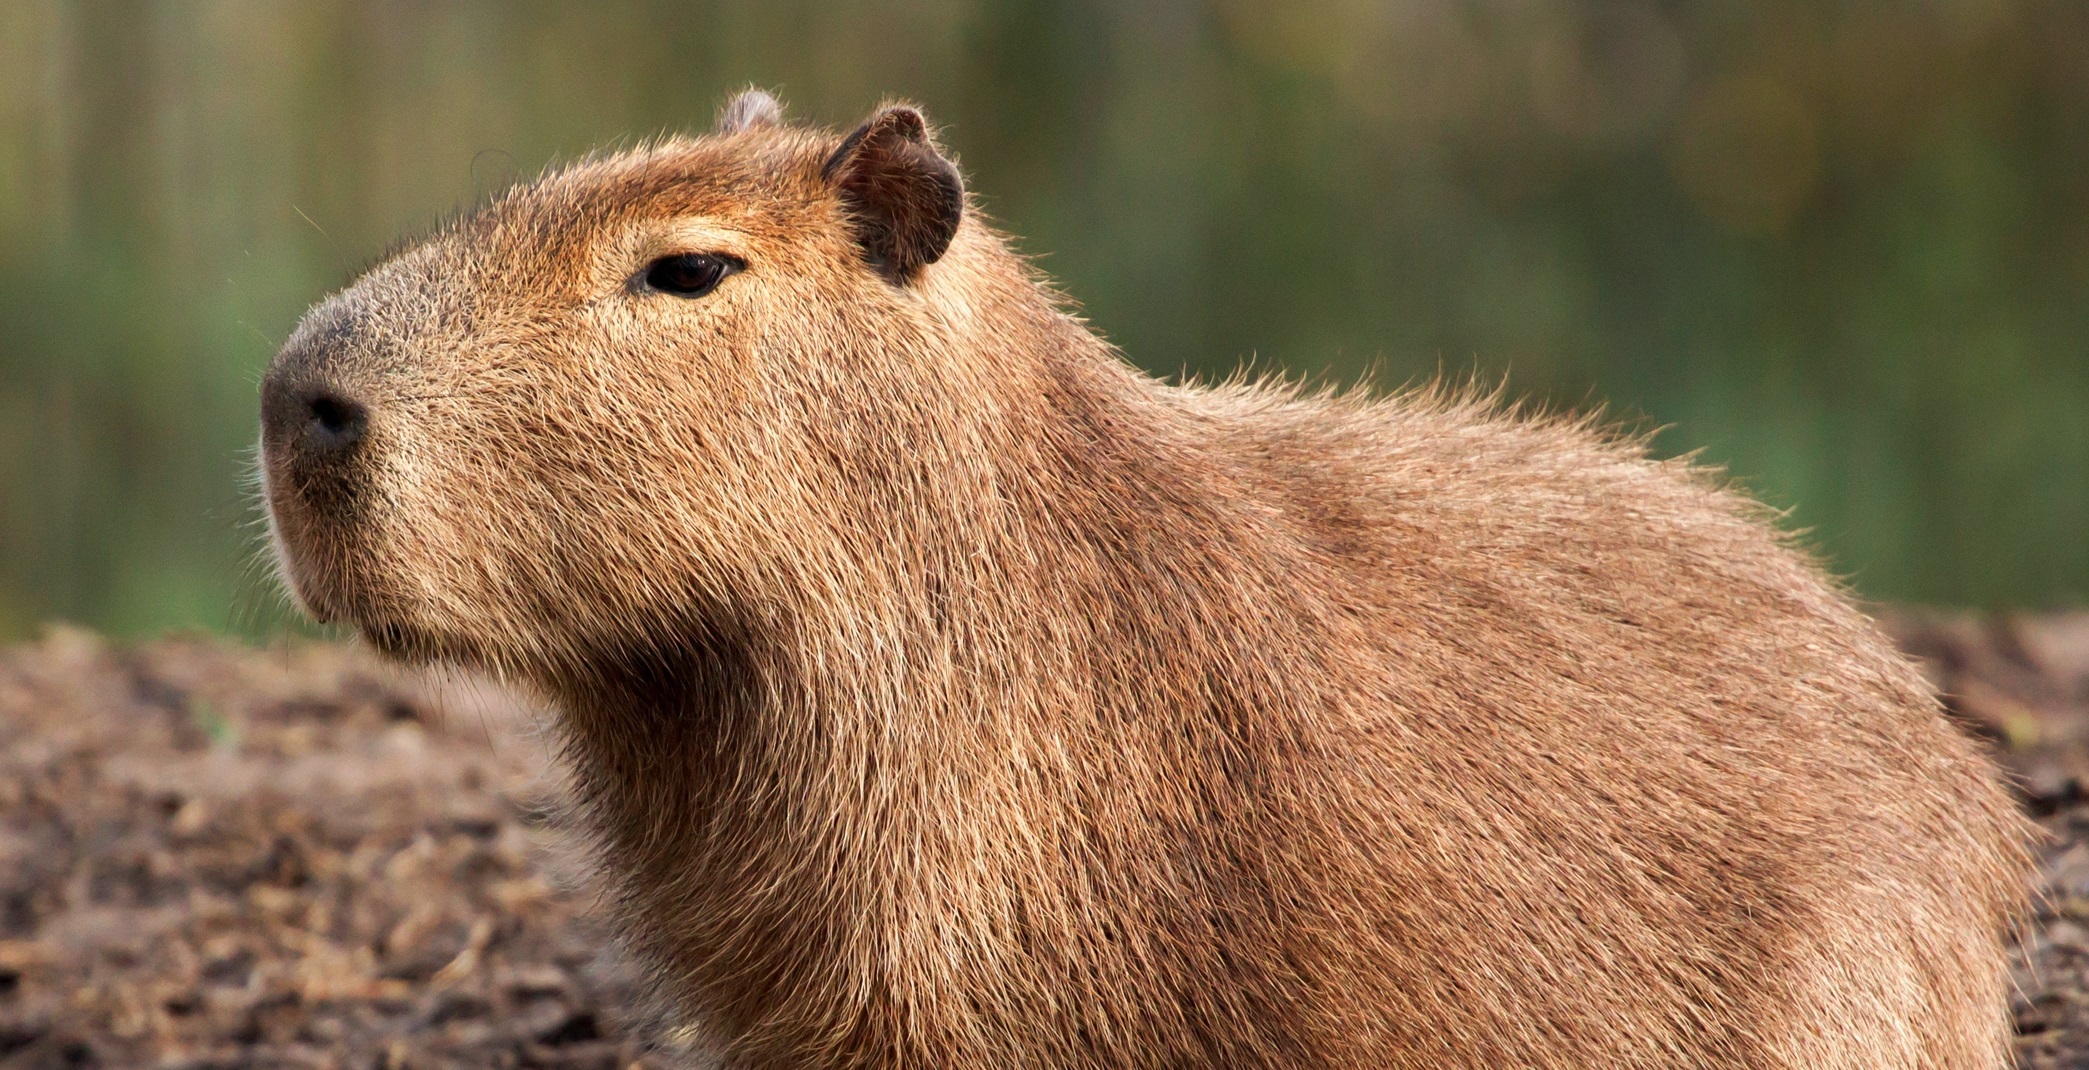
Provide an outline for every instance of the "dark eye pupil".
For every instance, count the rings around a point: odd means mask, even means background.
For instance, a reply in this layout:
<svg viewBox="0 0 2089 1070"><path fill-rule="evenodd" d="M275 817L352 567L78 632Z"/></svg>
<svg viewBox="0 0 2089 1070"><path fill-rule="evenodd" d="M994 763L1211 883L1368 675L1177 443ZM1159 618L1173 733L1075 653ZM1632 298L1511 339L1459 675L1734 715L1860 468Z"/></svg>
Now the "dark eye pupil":
<svg viewBox="0 0 2089 1070"><path fill-rule="evenodd" d="M709 292L728 274L728 264L722 257L704 254L684 254L657 259L647 268L646 285L656 290L689 297L700 296Z"/></svg>

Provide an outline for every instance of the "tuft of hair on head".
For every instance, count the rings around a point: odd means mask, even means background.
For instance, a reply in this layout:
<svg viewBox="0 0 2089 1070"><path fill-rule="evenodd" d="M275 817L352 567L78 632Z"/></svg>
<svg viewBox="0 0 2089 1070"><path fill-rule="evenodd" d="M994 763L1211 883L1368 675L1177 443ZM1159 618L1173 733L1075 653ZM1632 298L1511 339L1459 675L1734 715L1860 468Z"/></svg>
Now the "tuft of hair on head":
<svg viewBox="0 0 2089 1070"><path fill-rule="evenodd" d="M908 105L889 105L878 110L849 134L823 165L821 174L839 193L867 261L890 280L901 285L912 280L922 268L940 258L952 242L963 214L963 183L956 166L941 154L920 111Z"/></svg>
<svg viewBox="0 0 2089 1070"><path fill-rule="evenodd" d="M720 110L713 132L723 135L736 134L753 128L779 125L782 119L783 106L773 95L759 88L749 87L731 98Z"/></svg>

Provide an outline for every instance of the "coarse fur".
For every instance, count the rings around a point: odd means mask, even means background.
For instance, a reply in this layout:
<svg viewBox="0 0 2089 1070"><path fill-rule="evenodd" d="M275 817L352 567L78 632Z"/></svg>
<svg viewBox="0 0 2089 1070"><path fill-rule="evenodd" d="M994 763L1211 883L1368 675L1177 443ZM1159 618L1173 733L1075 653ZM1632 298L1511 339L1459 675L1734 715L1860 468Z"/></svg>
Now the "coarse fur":
<svg viewBox="0 0 2089 1070"><path fill-rule="evenodd" d="M486 667L550 697L621 926L677 1010L728 1067L1908 1068L1990 1070L2007 1064L2005 936L2026 889L2026 829L1980 746L1951 728L1925 680L1756 506L1703 471L1582 420L1523 416L1469 392L1310 393L1275 383L1169 386L1128 368L970 208L917 112L887 108L850 136L781 123L773 101L740 99L711 136L679 138L559 170L384 262L309 313L264 383L264 471L278 553L301 601L403 659ZM727 255L745 266L701 298L650 289L646 264L684 252ZM352 399L354 418L321 414L340 448L312 446L315 396Z"/></svg>

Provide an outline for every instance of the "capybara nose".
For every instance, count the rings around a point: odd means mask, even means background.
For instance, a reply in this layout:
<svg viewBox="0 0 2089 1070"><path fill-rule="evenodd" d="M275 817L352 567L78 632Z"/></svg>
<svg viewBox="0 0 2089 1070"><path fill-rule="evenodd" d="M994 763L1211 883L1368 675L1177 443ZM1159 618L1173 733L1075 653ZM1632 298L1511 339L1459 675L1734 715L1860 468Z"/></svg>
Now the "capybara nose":
<svg viewBox="0 0 2089 1070"><path fill-rule="evenodd" d="M264 436L272 452L279 451L294 462L321 465L339 462L354 454L365 438L369 424L369 407L336 384L294 376L271 375L263 384L263 412Z"/></svg>
<svg viewBox="0 0 2089 1070"><path fill-rule="evenodd" d="M307 422L306 433L309 449L321 453L344 453L354 448L362 439L367 426L367 409L363 404L331 390L322 389L311 394L304 406Z"/></svg>

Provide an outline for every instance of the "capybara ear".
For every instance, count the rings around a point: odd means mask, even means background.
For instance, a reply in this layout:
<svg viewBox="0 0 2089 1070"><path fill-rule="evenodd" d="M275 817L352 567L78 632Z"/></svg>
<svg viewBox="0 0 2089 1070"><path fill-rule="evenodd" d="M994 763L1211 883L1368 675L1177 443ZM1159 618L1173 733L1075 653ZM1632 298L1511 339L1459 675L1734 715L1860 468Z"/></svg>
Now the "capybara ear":
<svg viewBox="0 0 2089 1070"><path fill-rule="evenodd" d="M945 253L963 216L963 186L958 170L935 148L921 113L912 107L898 105L882 108L853 131L823 164L822 176L837 188L868 262L894 282L905 283Z"/></svg>
<svg viewBox="0 0 2089 1070"><path fill-rule="evenodd" d="M782 105L774 96L758 88L749 87L729 100L720 112L713 132L723 135L736 133L753 128L777 125L782 119Z"/></svg>

